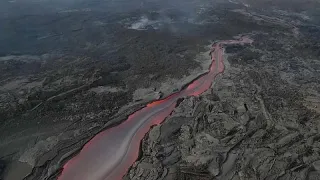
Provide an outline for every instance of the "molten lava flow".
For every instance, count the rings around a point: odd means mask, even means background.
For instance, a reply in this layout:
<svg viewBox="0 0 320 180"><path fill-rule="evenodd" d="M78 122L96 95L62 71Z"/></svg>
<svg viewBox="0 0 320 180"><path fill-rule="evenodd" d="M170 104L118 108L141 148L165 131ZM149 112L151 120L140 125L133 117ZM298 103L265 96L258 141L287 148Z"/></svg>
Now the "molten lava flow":
<svg viewBox="0 0 320 180"><path fill-rule="evenodd" d="M145 107L129 116L128 119L119 125L101 132L88 142L83 148L80 153L65 164L62 172L58 179L61 180L116 180L121 179L128 169L137 159L139 152L140 143L144 136L153 125L157 125L163 122L171 113L174 109L178 99L188 96L198 96L210 88L215 77L224 71L224 65L223 61L224 49L221 45L252 43L251 39L244 37L239 40L234 40L224 41L214 44L211 54L212 62L208 72L194 81L184 89L177 93L171 95L164 99L153 102L149 104Z"/></svg>

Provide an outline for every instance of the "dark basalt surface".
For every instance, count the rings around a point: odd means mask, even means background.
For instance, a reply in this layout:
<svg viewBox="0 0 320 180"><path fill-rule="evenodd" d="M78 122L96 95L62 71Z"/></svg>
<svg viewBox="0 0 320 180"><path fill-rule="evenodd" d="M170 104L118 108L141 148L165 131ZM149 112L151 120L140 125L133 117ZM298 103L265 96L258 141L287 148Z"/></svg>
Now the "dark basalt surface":
<svg viewBox="0 0 320 180"><path fill-rule="evenodd" d="M121 1L108 4L101 1L65 1L28 3L17 1L13 3L0 2L0 63L0 179L55 179L59 173L59 168L90 139L101 130L117 124L152 100L142 96L140 101L134 101L134 92L141 88L149 88L151 92L162 95L161 85L170 79L183 80L191 71L201 67L201 61L195 61L199 55L208 51L207 46L217 40L227 40L241 34L249 35L254 41L251 46L227 46L226 71L216 81L212 88L203 96L184 99L162 125L154 127L143 140L140 157L127 174L124 179L282 179L320 179L319 155L320 73L320 42L319 3L315 1L265 1L238 0L228 1L176 1L172 2L148 1ZM149 23L140 25L138 29L131 29L135 23L142 22L145 16Z"/></svg>

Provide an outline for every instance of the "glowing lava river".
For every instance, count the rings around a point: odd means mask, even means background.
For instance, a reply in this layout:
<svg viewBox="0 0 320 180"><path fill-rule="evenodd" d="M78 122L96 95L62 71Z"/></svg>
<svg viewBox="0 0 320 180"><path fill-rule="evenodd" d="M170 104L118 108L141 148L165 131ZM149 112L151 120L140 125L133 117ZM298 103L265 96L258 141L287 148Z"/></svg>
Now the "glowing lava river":
<svg viewBox="0 0 320 180"><path fill-rule="evenodd" d="M80 153L67 162L64 166L61 174L58 179L61 180L119 180L124 176L130 167L137 159L139 153L140 143L143 138L153 125L157 125L163 122L167 116L169 116L174 109L179 98L183 98L189 96L198 96L210 88L215 77L224 71L224 65L223 61L224 49L223 45L232 44L238 44L253 43L250 39L243 36L240 40L234 40L222 41L217 43L212 46L211 56L212 62L208 72L192 82L184 89L177 93L171 95L164 99L153 102L149 104L145 107L129 116L128 119L119 125L101 132L89 141L83 148Z"/></svg>

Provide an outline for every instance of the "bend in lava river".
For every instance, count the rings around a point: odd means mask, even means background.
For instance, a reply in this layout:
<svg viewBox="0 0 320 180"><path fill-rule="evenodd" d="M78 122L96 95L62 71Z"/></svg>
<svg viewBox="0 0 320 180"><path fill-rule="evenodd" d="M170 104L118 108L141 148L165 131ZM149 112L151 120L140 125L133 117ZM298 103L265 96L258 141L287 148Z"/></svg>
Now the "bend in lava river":
<svg viewBox="0 0 320 180"><path fill-rule="evenodd" d="M150 103L145 107L129 116L127 120L115 127L106 130L99 133L84 146L80 153L67 162L63 167L63 170L58 179L61 180L118 180L122 178L130 167L137 159L139 152L140 142L153 125L157 125L164 121L166 117L168 117L174 109L179 98L190 96L198 96L210 88L215 77L224 71L224 65L223 60L224 50L223 45L232 44L239 44L252 43L253 41L246 37L242 37L241 39L224 41L219 42L213 45L211 53L212 62L208 73L195 80L184 89L177 93L171 95L164 99Z"/></svg>

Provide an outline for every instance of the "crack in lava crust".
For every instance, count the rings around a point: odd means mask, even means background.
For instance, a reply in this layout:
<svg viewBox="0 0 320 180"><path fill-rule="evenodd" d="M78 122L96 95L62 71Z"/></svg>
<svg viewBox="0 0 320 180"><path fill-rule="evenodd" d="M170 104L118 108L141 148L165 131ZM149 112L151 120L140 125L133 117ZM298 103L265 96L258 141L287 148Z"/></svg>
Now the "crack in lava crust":
<svg viewBox="0 0 320 180"><path fill-rule="evenodd" d="M195 80L184 89L177 93L171 95L164 99L152 102L142 109L130 115L126 121L115 127L106 130L99 133L84 146L80 153L67 162L63 167L63 170L61 174L58 178L60 180L120 180L137 158L139 153L140 142L153 125L157 125L163 122L167 116L171 114L175 107L178 99L188 96L198 96L210 88L215 77L224 71L224 65L223 61L224 49L222 45L229 44L239 44L252 43L253 41L247 37L243 37L239 40L231 40L218 42L212 46L211 56L212 62L208 73Z"/></svg>

